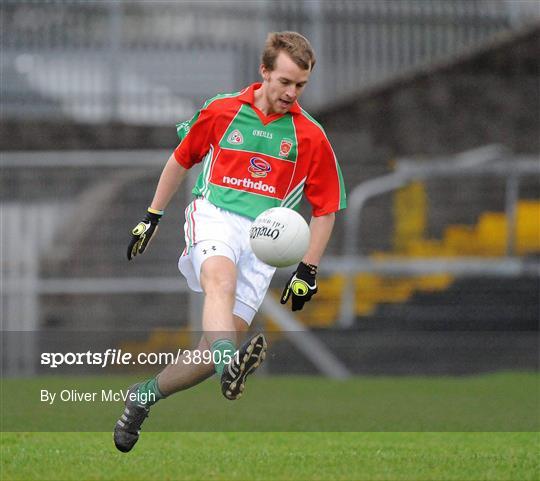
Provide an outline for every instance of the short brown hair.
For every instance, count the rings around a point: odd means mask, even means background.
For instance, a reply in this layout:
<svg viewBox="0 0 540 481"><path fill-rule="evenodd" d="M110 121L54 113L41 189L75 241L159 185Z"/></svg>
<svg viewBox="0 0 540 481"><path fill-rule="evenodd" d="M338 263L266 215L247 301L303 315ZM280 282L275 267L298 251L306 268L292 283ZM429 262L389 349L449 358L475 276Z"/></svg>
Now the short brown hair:
<svg viewBox="0 0 540 481"><path fill-rule="evenodd" d="M304 70L312 70L316 61L314 52L308 40L299 33L291 31L285 31L281 32L269 32L262 55L262 64L270 71L274 70L277 56L282 51L288 54L295 64Z"/></svg>

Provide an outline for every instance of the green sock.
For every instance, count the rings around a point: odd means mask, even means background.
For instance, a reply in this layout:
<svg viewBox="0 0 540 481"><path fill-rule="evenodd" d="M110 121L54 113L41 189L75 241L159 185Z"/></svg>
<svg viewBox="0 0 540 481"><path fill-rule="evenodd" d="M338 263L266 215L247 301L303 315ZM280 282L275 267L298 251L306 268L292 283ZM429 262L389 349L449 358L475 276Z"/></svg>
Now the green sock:
<svg viewBox="0 0 540 481"><path fill-rule="evenodd" d="M236 347L233 341L229 339L218 339L211 345L212 359L214 360L215 368L216 373L221 376L225 367L232 359L236 351Z"/></svg>
<svg viewBox="0 0 540 481"><path fill-rule="evenodd" d="M143 382L139 385L137 393L140 397L140 404L149 407L151 406L161 399L166 398L159 389L158 384L157 377L153 377L148 380Z"/></svg>

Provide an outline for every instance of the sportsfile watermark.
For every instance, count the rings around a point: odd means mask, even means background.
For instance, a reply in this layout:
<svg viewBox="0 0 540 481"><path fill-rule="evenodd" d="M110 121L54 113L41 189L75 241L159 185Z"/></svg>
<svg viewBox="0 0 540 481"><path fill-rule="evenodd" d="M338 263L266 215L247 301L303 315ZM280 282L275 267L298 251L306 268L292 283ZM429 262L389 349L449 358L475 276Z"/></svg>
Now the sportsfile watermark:
<svg viewBox="0 0 540 481"><path fill-rule="evenodd" d="M63 366L96 366L102 368L114 366L164 366L170 364L181 364L190 365L230 363L234 359L238 359L239 351L221 352L222 351L178 349L174 352L140 352L136 354L119 349L110 348L102 352L87 351L83 352L42 352L40 358L40 365L53 369Z"/></svg>
<svg viewBox="0 0 540 481"><path fill-rule="evenodd" d="M131 392L127 389L121 389L117 390L109 389L104 389L89 391L84 391L72 388L70 389L63 389L59 391L54 391L47 389L40 389L40 394L39 399L41 403L45 403L51 405L57 403L92 402L90 403L100 402L104 403L109 402L126 402L127 400L141 404L145 404L149 402L156 402L156 395L152 393L147 393Z"/></svg>
<svg viewBox="0 0 540 481"><path fill-rule="evenodd" d="M203 333L178 329L157 331L68 331L4 332L1 340L3 367L0 420L5 432L110 432L121 415L127 400L143 404L155 400L150 419L144 422L144 432L188 431L221 432L237 431L284 432L454 431L458 432L535 431L540 430L539 402L536 333L499 331L490 333L466 332L401 332L393 336L388 333L313 331L319 342L300 350L298 341L305 341L301 332L265 332L267 347L264 363L247 376L242 399L232 402L224 397L221 375L215 365L220 359L219 350L209 351ZM330 354L348 370L340 376L319 369ZM135 384L151 382L157 376L166 398L153 400L154 389L132 389ZM504 370L511 351L513 363L520 362L521 370ZM498 371L486 372L487 359L490 367L500 366ZM227 338L230 333L213 333L214 337ZM242 347L243 339L237 339L236 348ZM390 340L392 349L382 349ZM408 365L409 376L402 375Z"/></svg>

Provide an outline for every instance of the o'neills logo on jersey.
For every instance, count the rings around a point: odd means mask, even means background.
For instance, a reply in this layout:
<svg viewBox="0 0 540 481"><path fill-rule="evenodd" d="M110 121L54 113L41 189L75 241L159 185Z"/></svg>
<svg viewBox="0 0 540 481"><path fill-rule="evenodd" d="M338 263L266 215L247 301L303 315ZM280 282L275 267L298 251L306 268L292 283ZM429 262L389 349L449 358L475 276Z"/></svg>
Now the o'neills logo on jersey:
<svg viewBox="0 0 540 481"><path fill-rule="evenodd" d="M252 132L253 135L259 137L265 138L270 140L273 139L273 134L270 132L266 132L268 131L254 129Z"/></svg>
<svg viewBox="0 0 540 481"><path fill-rule="evenodd" d="M245 189L250 189L267 193L271 194L275 194L276 190L274 186L270 186L266 184L264 184L262 180L256 182L248 178L244 178L242 179L228 176L224 176L222 180L224 184L234 186L241 187Z"/></svg>
<svg viewBox="0 0 540 481"><path fill-rule="evenodd" d="M227 138L227 142L231 144L243 144L243 137L241 133L238 129L236 129L231 132Z"/></svg>
<svg viewBox="0 0 540 481"><path fill-rule="evenodd" d="M247 170L250 172L252 177L259 178L263 178L267 176L267 173L271 171L271 166L268 162L261 158L257 157L252 157L250 160L250 165Z"/></svg>
<svg viewBox="0 0 540 481"><path fill-rule="evenodd" d="M280 145L279 157L288 157L289 154L293 144L292 140L288 139L282 139Z"/></svg>

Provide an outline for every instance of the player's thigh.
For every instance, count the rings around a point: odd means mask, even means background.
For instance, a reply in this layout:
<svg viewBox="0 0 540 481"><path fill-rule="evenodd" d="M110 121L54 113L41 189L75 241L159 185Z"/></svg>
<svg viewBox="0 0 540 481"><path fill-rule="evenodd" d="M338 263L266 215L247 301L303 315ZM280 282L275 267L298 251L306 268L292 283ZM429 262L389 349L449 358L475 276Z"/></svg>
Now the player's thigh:
<svg viewBox="0 0 540 481"><path fill-rule="evenodd" d="M237 276L235 263L230 258L220 255L216 255L207 258L201 265L200 278L201 287L206 294L219 294L223 295L234 296L236 289L236 282Z"/></svg>

